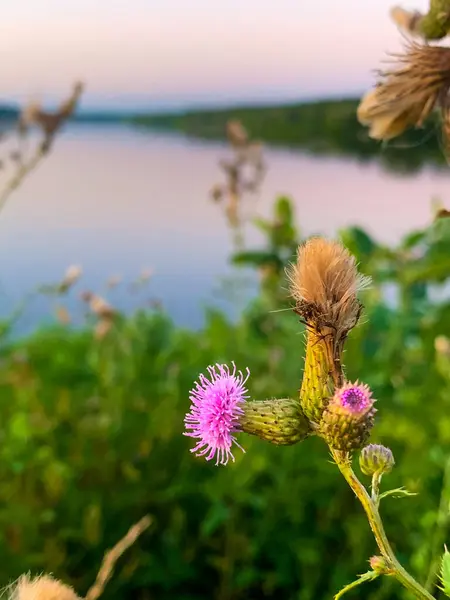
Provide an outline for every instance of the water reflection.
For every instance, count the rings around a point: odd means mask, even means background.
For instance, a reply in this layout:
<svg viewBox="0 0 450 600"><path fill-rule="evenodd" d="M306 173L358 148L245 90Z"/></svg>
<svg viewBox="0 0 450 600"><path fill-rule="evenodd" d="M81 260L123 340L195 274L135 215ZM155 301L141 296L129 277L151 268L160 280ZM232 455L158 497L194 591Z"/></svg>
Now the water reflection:
<svg viewBox="0 0 450 600"><path fill-rule="evenodd" d="M53 153L11 198L0 218L0 286L1 312L5 314L36 285L59 280L69 264L82 264L86 275L77 288L91 287L97 290L112 275L119 274L129 281L136 278L144 267L151 267L156 272L146 289L130 295L125 285L119 285L108 295L119 308L130 309L154 298L161 299L167 311L182 325L199 326L202 318L202 305L219 302L217 294L221 278L233 275L228 261L232 240L221 210L207 196L217 176L219 160L227 156L227 148L221 143L186 140L183 136L152 133L117 125L73 125L60 137ZM430 221L430 197L439 196L446 202L449 176L429 169L412 176L389 175L376 163L361 165L350 160L311 157L298 152L266 148L265 157L269 168L260 196L245 207L250 216L255 211L268 215L274 196L286 193L294 198L302 235L318 232L333 236L339 228L352 224L362 225L382 241L395 242L401 234ZM245 278L236 282L237 292L230 295L244 299L251 293L254 284ZM35 323L47 309L38 301L28 313L28 324ZM246 233L246 241L253 246L260 241L260 235L250 227ZM231 310L230 302L222 299L222 304Z"/></svg>

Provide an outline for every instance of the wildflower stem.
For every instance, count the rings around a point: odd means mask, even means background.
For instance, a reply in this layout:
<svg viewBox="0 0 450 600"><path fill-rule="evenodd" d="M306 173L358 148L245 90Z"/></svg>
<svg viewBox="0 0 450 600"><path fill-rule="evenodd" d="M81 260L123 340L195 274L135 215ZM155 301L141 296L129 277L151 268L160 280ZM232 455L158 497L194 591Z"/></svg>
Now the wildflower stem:
<svg viewBox="0 0 450 600"><path fill-rule="evenodd" d="M339 469L349 485L361 503L365 511L372 531L380 551L389 566L389 570L392 574L405 588L409 590L418 598L422 600L434 600L433 596L414 579L403 567L397 559L388 541L378 509L377 505L369 495L365 487L359 480L353 470L347 454L335 450L331 450L334 459Z"/></svg>
<svg viewBox="0 0 450 600"><path fill-rule="evenodd" d="M378 507L379 505L379 489L382 476L382 472L378 471L373 474L372 479L372 492L371 497L374 504Z"/></svg>
<svg viewBox="0 0 450 600"><path fill-rule="evenodd" d="M46 154L46 151L41 144L36 152L28 162L21 164L19 168L12 178L7 183L0 193L0 210L2 210L12 192L16 190L29 173L35 169Z"/></svg>
<svg viewBox="0 0 450 600"><path fill-rule="evenodd" d="M377 578L380 575L374 571L370 571L364 574L363 574L356 580L347 585L334 596L334 600L339 600L345 593L367 581L371 581Z"/></svg>

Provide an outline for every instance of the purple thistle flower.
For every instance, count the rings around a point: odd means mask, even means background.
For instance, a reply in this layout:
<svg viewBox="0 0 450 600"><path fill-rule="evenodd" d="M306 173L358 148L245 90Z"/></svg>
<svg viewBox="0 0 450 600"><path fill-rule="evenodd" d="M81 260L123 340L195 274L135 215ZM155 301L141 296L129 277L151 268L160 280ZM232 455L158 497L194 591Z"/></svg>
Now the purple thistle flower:
<svg viewBox="0 0 450 600"><path fill-rule="evenodd" d="M209 379L202 373L190 393L191 407L184 420L186 428L184 435L195 438L199 440L195 447L190 450L198 456L205 456L206 460L210 460L217 456L216 465L221 464L226 465L230 457L235 460L231 450L233 443L245 452L243 448L238 444L233 433L241 431L239 420L243 413L242 406L248 397L245 384L250 374L249 369L245 378L241 371L236 372L236 366L232 362L233 368L232 373L227 365L219 364L208 367Z"/></svg>
<svg viewBox="0 0 450 600"><path fill-rule="evenodd" d="M360 384L358 381L354 383L346 382L341 388L336 391L332 402L339 406L347 412L353 414L360 414L366 412L372 408L374 401L370 388L365 384Z"/></svg>

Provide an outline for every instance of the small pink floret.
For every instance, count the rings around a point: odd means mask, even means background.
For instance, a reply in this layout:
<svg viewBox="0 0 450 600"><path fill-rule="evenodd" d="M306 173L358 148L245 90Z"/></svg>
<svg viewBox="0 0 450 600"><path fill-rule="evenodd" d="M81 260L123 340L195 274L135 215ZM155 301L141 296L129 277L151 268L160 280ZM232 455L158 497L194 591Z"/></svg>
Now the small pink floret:
<svg viewBox="0 0 450 600"><path fill-rule="evenodd" d="M207 367L209 378L201 374L190 394L191 407L184 420L186 429L184 435L198 439L200 441L190 450L198 456L205 456L206 460L210 460L216 457L216 465L221 464L226 465L230 459L235 460L231 450L233 443L243 451L233 434L240 431L239 419L243 412L242 406L248 397L245 384L251 372L247 369L245 378L241 371L236 372L236 365L232 363L233 368L231 372L227 365L219 364Z"/></svg>
<svg viewBox="0 0 450 600"><path fill-rule="evenodd" d="M334 402L338 403L341 407L347 410L351 413L364 413L372 407L374 403L371 390L366 384L362 384L358 382L353 383L347 382L339 389L335 391Z"/></svg>

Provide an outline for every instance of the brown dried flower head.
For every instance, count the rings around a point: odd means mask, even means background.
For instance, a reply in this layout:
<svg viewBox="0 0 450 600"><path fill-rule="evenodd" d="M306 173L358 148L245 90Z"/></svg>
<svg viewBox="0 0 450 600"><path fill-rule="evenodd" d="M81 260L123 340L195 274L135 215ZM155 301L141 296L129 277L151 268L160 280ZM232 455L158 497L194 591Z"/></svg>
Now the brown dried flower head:
<svg viewBox="0 0 450 600"><path fill-rule="evenodd" d="M390 15L392 19L399 28L411 34L416 35L420 35L418 28L419 23L423 17L422 13L418 11L410 11L406 10L399 6L394 6L390 11Z"/></svg>
<svg viewBox="0 0 450 600"><path fill-rule="evenodd" d="M338 340L357 324L361 311L361 305L357 297L358 291L370 284L370 278L362 276L358 273L355 259L341 243L318 237L309 240L298 248L297 261L288 271L291 293L296 302L296 310L310 327L321 333L328 329L332 330Z"/></svg>
<svg viewBox="0 0 450 600"><path fill-rule="evenodd" d="M403 54L393 54L394 64L392 69L379 72L379 80L375 88L363 97L357 110L357 117L360 123L369 127L369 137L380 140L388 140L398 136L410 127L420 127L436 107L440 108L443 115L447 114L450 104L449 100L450 78L450 48L429 45L424 43L408 42Z"/></svg>
<svg viewBox="0 0 450 600"><path fill-rule="evenodd" d="M115 309L105 300L100 296L93 293L89 301L89 307L92 312L96 315L101 318L112 319L117 314Z"/></svg>
<svg viewBox="0 0 450 600"><path fill-rule="evenodd" d="M41 111L41 107L40 103L36 100L32 100L25 104L20 113L19 118L18 125L19 135L26 135L30 127L38 122L39 115Z"/></svg>
<svg viewBox="0 0 450 600"><path fill-rule="evenodd" d="M81 265L70 265L67 269L64 276L62 284L69 286L73 285L81 278L83 271Z"/></svg>
<svg viewBox="0 0 450 600"><path fill-rule="evenodd" d="M55 135L63 124L72 116L78 104L80 97L84 90L84 84L81 82L75 82L70 96L64 101L60 105L56 112L49 112L39 109L34 116L35 123L42 129L45 137L43 149L48 151Z"/></svg>
<svg viewBox="0 0 450 600"><path fill-rule="evenodd" d="M50 576L46 575L41 577L31 578L26 575L22 575L19 579L16 585L13 587L8 600L80 600L72 588L66 585Z"/></svg>
<svg viewBox="0 0 450 600"><path fill-rule="evenodd" d="M232 145L237 146L243 146L247 144L249 140L248 134L245 128L240 121L236 120L231 120L227 122L226 129L226 133L229 140Z"/></svg>

